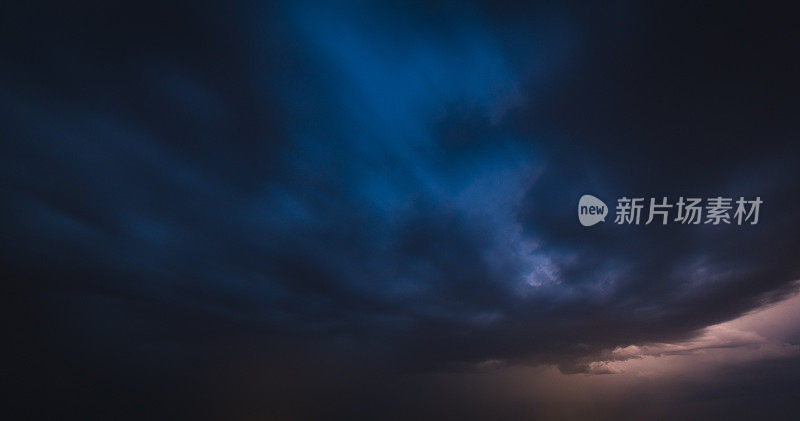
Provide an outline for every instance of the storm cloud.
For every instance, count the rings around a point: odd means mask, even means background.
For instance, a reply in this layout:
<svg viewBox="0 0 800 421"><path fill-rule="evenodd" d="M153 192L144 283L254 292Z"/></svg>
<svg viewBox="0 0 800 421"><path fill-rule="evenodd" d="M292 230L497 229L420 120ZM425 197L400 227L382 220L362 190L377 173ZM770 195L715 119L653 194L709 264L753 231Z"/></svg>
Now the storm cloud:
<svg viewBox="0 0 800 421"><path fill-rule="evenodd" d="M20 351L11 381L26 395L19 405L44 415L97 413L157 417L192 413L213 418L357 416L387 418L417 415L584 417L585 413L515 411L478 379L516 369L542 376L614 375L613 363L721 347L751 349L761 335L708 336L719 325L794 295L800 274L800 236L796 126L798 83L790 14L761 7L654 4L517 5L511 2L347 3L334 6L309 2L110 5L90 2L77 5L13 5L2 15L0 108L2 113L3 276L10 287L6 307L15 322L14 350ZM614 225L610 219L590 229L579 225L574 211L581 194L594 194L613 207L618 197L762 197L759 225ZM719 380L720 391L758 378L753 363ZM797 369L789 353L755 361ZM462 398L477 395L484 411L472 411ZM796 336L777 341L780 350L796 348ZM798 393L796 380L779 383L783 393ZM623 414L636 408L616 399Z"/></svg>

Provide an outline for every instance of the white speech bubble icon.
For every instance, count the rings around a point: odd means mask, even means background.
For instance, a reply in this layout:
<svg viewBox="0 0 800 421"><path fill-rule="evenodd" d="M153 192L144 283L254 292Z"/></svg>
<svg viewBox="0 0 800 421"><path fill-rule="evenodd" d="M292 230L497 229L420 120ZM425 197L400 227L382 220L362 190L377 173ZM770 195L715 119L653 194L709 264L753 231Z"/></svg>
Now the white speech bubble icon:
<svg viewBox="0 0 800 421"><path fill-rule="evenodd" d="M578 216L580 223L584 226L591 226L597 224L598 222L605 221L605 218L608 213L608 208L603 201L591 195L583 195L580 199L578 205Z"/></svg>

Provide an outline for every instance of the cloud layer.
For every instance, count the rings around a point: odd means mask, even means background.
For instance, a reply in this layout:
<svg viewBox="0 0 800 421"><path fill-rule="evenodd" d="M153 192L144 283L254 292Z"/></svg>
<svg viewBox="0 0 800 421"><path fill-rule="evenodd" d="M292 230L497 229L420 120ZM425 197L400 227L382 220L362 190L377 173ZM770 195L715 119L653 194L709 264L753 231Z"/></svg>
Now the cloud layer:
<svg viewBox="0 0 800 421"><path fill-rule="evenodd" d="M775 342L755 331L737 328L741 315L794 293L799 241L796 127L790 114L798 84L784 51L787 20L765 10L625 6L618 13L599 4L572 8L488 3L418 5L349 3L336 7L308 3L262 4L243 2L230 5L81 5L68 8L16 5L1 41L7 57L2 73L3 267L15 293L7 308L24 320L18 347L28 361L51 358L37 369L20 368L24 388L81 411L103 383L125 402L141 402L152 394L174 404L213 394L212 405L227 409L242 399L242 417L267 409L292 414L309 399L347 414L361 403L326 401L337 382L352 382L352 396L374 395L376 409L391 402L393 376L482 372L488 368L554 366L562 373L615 373L644 362L755 348L753 362L796 349L796 337ZM577 224L575 205L582 194L594 194L611 204L616 197L759 196L765 201L758 226L614 226L608 222L588 229ZM187 381L196 381L197 391L165 392ZM226 382L239 385L238 394L223 392ZM45 373L58 373L64 384L53 383ZM455 404L439 394L442 408Z"/></svg>

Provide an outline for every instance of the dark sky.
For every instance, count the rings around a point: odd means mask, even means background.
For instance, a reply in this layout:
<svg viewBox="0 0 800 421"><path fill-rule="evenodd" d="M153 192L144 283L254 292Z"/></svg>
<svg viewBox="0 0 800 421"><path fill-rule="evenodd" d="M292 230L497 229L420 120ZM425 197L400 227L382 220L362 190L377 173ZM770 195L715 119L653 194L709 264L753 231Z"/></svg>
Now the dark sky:
<svg viewBox="0 0 800 421"><path fill-rule="evenodd" d="M796 13L766 4L673 2L519 3L515 2L248 2L84 2L57 4L17 2L0 6L0 160L2 217L0 250L11 368L6 378L16 392L13 409L34 418L345 419L489 419L685 417L794 419L800 400L800 319L793 311L800 270L799 64ZM763 201L758 225L614 225L580 226L575 215L580 195L594 194L613 207L619 197L760 197Z"/></svg>

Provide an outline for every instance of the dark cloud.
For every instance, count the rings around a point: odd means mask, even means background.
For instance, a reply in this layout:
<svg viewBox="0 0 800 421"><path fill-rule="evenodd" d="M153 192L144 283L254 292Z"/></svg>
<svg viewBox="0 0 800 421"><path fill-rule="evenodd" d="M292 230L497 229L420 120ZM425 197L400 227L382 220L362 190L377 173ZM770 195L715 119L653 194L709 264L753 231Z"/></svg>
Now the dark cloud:
<svg viewBox="0 0 800 421"><path fill-rule="evenodd" d="M187 414L217 418L355 416L372 417L394 407L396 414L496 414L514 419L517 405L488 397L466 406L462 398L482 393L442 390L454 384L430 381L431 373L468 373L490 367L554 364L564 373L590 372L589 364L616 347L679 340L794 292L800 236L794 112L798 103L792 15L763 6L641 5L521 6L511 2L468 4L345 4L336 7L309 3L162 4L110 5L98 2L67 6L23 4L8 7L0 26L3 202L2 259L18 359L12 380L41 415L101 413L145 417ZM574 213L579 196L591 192L611 204L617 197L760 196L764 201L758 226L613 226L580 227ZM724 392L754 377L750 371L731 375Z"/></svg>

